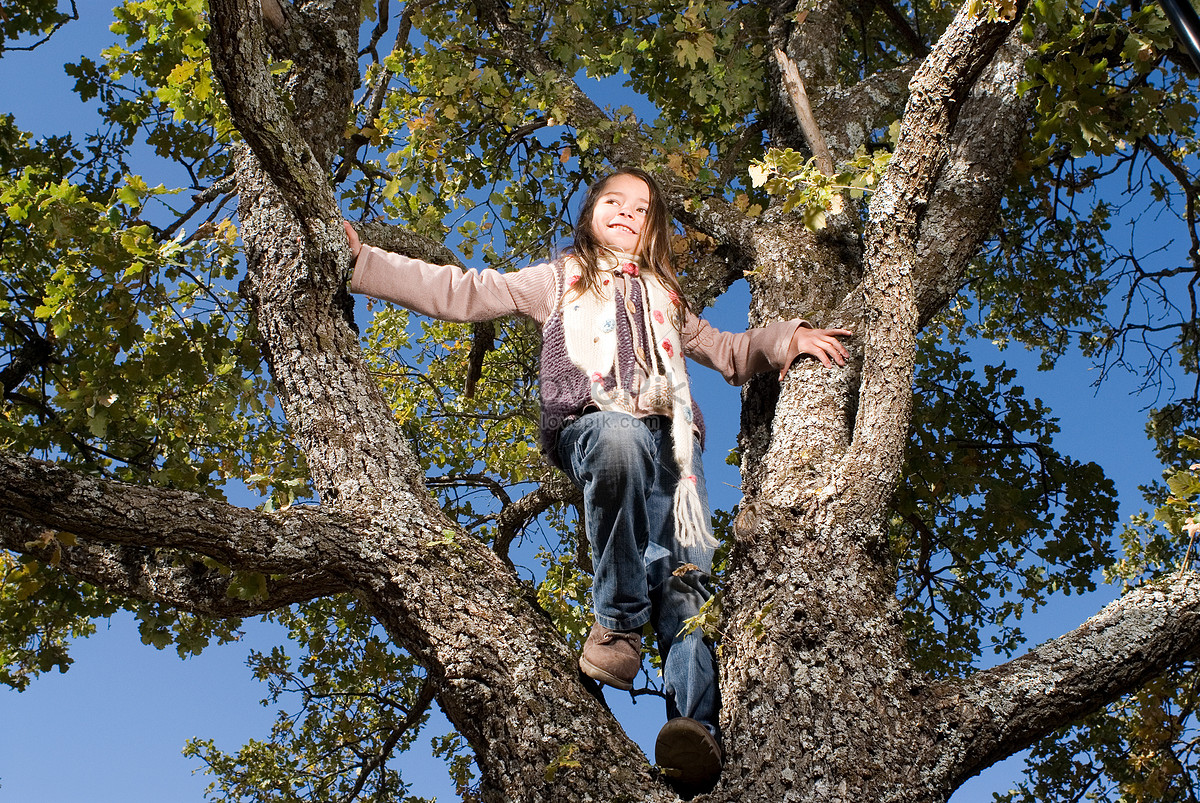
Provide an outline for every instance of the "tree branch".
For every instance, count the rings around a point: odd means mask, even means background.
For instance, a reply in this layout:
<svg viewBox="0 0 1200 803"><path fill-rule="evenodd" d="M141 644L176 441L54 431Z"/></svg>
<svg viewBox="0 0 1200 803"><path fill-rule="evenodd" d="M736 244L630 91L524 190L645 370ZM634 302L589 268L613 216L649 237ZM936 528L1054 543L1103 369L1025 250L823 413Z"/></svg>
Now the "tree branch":
<svg viewBox="0 0 1200 803"><path fill-rule="evenodd" d="M955 786L978 771L1018 751L1053 730L1097 710L1156 675L1195 654L1200 645L1200 575L1193 572L1143 586L1116 600L1075 630L1038 647L1018 659L933 690L927 710L934 710L950 735L938 742L938 750L946 750L939 773L953 780Z"/></svg>
<svg viewBox="0 0 1200 803"><path fill-rule="evenodd" d="M0 514L49 530L64 531L89 541L134 547L183 549L206 555L231 568L265 573L312 574L329 566L329 556L323 553L324 544L346 538L348 530L327 514L311 508L295 508L271 514L248 510L192 493L92 478L65 467L31 458L0 452ZM3 534L3 547L21 553L39 550L10 533ZM88 559L81 559L81 568L88 564Z"/></svg>
<svg viewBox="0 0 1200 803"><path fill-rule="evenodd" d="M770 48L784 52L799 74L805 75L813 106L819 106L828 92L838 85L837 74L838 47L846 15L842 0L816 0L801 2L787 0L770 6L766 45ZM767 115L770 146L799 149L802 140L812 145L801 128L795 110L794 93L780 64L780 75L772 75L768 84L772 99Z"/></svg>
<svg viewBox="0 0 1200 803"><path fill-rule="evenodd" d="M0 371L0 386L3 390L3 398L7 399L25 380L29 374L53 361L54 355L53 345L32 327L20 321L9 319L2 319L0 325L10 330L23 340L11 353L8 364Z"/></svg>
<svg viewBox="0 0 1200 803"><path fill-rule="evenodd" d="M493 549L508 563L512 565L508 553L511 543L535 518L556 503L574 503L582 499L582 494L562 472L554 472L533 491L514 502L503 507L497 517L497 533Z"/></svg>
<svg viewBox="0 0 1200 803"><path fill-rule="evenodd" d="M439 265L452 265L461 266L461 260L443 243L413 232L403 227L380 220L363 222L356 227L363 241L374 246Z"/></svg>
<svg viewBox="0 0 1200 803"><path fill-rule="evenodd" d="M924 325L943 308L947 301L961 288L968 263L974 258L983 242L993 235L1001 199L1007 187L1016 155L1025 139L1032 98L1019 95L1016 88L1025 75L1024 63L1033 50L1014 33L1002 47L972 91L955 128L949 158L921 222L914 273L914 282L920 325Z"/></svg>
<svg viewBox="0 0 1200 803"><path fill-rule="evenodd" d="M4 45L0 40L0 55L6 52L32 51L45 44L64 26L70 21L77 21L79 17L76 0L70 0L71 14L58 14L59 18L45 31L43 37L29 45L13 47Z"/></svg>
<svg viewBox="0 0 1200 803"><path fill-rule="evenodd" d="M819 120L829 148L835 159L848 159L867 139L871 132L899 116L909 95L908 85L917 67L916 62L872 74L850 87L836 87L824 92L821 99L814 107L814 115Z"/></svg>
<svg viewBox="0 0 1200 803"><path fill-rule="evenodd" d="M474 322L472 329L472 345L469 352L467 369L464 384L463 393L466 398L473 398L478 382L482 375L483 364L487 354L495 349L496 326L493 321Z"/></svg>
<svg viewBox="0 0 1200 803"><path fill-rule="evenodd" d="M343 803L350 803L358 798L369 779L390 760L395 749L400 740L407 732L420 725L422 719L435 699L437 684L427 677L423 682L413 702L403 720L392 729L376 753L363 761L354 786L342 798Z"/></svg>
<svg viewBox="0 0 1200 803"><path fill-rule="evenodd" d="M590 128L595 129L614 128L618 125L584 92L560 64L549 57L528 34L512 22L506 5L500 0L475 0L474 4L480 17L481 25L494 31L499 39L499 48L503 55L532 76L545 80L551 89L557 93L570 124L578 128ZM636 132L623 131L621 137L607 137L597 143L611 163L618 165L640 165L646 156L643 140Z"/></svg>
<svg viewBox="0 0 1200 803"><path fill-rule="evenodd" d="M181 552L147 547L104 544L87 541L65 544L42 527L7 513L0 513L0 547L30 556L76 579L125 598L167 605L183 611L219 618L239 618L258 615L293 604L346 591L346 584L325 572L309 572L264 578L263 594L252 599L240 599L234 589L238 577L231 572L213 568Z"/></svg>
<svg viewBox="0 0 1200 803"><path fill-rule="evenodd" d="M907 18L890 0L873 0L873 4L882 11L885 16L905 41L909 49L915 56L922 57L928 54L928 48Z"/></svg>
<svg viewBox="0 0 1200 803"><path fill-rule="evenodd" d="M951 138L960 109L977 76L1015 26L1024 6L1021 2L1010 17L989 18L986 8L978 15L965 3L914 76L896 151L877 192L872 199L864 238L865 344L861 393L851 448L829 487L828 493L848 492L862 516L879 515L894 490L907 440L912 398L911 386L918 322L914 272L919 225L948 157Z"/></svg>
<svg viewBox="0 0 1200 803"><path fill-rule="evenodd" d="M796 65L781 48L775 47L773 52L776 63L781 71L783 82L802 133L816 161L817 168L828 177L834 175L834 163L830 150L813 114L805 87Z"/></svg>
<svg viewBox="0 0 1200 803"><path fill-rule="evenodd" d="M394 73L382 68L365 102L364 127L374 126L378 122ZM393 52L406 51L414 13L432 4L432 0L423 0L418 3L408 2L404 4L392 50ZM360 133L352 136L345 146L342 163L338 167L333 183L338 186L345 180L353 166L358 163L357 151L370 140ZM371 34L371 41L361 54L371 53L377 65L381 63L375 46L386 29L388 10L388 0L382 0L377 13L377 23Z"/></svg>
<svg viewBox="0 0 1200 803"><path fill-rule="evenodd" d="M259 4L242 0L213 0L210 4L211 31L208 39L213 70L221 84L231 115L241 134L280 190L287 204L301 220L327 220L340 218L324 167L279 99L269 67L271 60L266 44Z"/></svg>

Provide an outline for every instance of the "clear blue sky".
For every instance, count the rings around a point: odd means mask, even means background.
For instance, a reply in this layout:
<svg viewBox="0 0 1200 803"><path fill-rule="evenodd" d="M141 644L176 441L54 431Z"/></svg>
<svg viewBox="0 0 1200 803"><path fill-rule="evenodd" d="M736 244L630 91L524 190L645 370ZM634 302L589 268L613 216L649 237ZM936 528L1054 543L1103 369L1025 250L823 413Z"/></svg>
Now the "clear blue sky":
<svg viewBox="0 0 1200 803"><path fill-rule="evenodd" d="M131 618L117 617L92 638L73 645L74 667L66 674L41 677L25 693L0 692L0 803L109 803L152 803L200 799L206 782L198 762L184 759L180 753L187 737L210 737L229 753L250 738L266 738L275 712L258 704L267 689L253 680L244 664L249 648L268 650L278 634L267 626L248 626L244 643L211 648L200 657L181 662L172 650L161 652L141 644ZM1019 383L1044 400L1061 420L1062 431L1055 444L1068 455L1101 464L1120 489L1123 519L1141 508L1135 486L1158 477L1160 469L1144 436L1145 406L1151 402L1129 395L1133 385L1120 375L1096 391L1091 387L1095 372L1079 360L1065 358L1051 375L1035 372L1036 359L1012 350L998 356L990 343L974 347L979 359L1004 359L1023 370ZM109 43L107 4L80 2L80 19L57 34L50 44L30 53L12 52L0 60L0 112L14 112L19 127L42 135L86 130L87 111L69 90L73 82L62 70L63 62L84 54L97 58L99 49ZM738 416L716 412L738 410L739 394L711 372L697 367L693 372L697 398L708 412L710 435L705 467L714 506L729 507L737 502L737 471L723 463L727 451L734 446ZM1113 596L1104 589L1096 595L1064 599L1023 622L1035 642L1074 628ZM609 698L630 734L649 751L664 714L657 699L630 705L628 695L613 693ZM412 792L456 801L440 760L418 753L402 759L403 775L415 785ZM955 803L989 801L992 792L1007 789L1020 764L1012 760L970 782L952 798ZM747 299L743 287L728 294L708 317L721 329L744 329ZM440 717L422 736L421 744L450 730Z"/></svg>

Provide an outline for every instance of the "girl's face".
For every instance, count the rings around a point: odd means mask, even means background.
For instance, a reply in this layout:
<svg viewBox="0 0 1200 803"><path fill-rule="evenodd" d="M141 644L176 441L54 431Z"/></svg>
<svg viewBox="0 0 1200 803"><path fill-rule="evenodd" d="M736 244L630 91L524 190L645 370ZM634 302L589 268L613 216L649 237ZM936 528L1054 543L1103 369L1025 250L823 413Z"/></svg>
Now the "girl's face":
<svg viewBox="0 0 1200 803"><path fill-rule="evenodd" d="M614 250L636 255L642 230L650 204L650 190L645 181L633 175L618 174L608 180L601 191L593 209L591 222L593 234L600 244Z"/></svg>

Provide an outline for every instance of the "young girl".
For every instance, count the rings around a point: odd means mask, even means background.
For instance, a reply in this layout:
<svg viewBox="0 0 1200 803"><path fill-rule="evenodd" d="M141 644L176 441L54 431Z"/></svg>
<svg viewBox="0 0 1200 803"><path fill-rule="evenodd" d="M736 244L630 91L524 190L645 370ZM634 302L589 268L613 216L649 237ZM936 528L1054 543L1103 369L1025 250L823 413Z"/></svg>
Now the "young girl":
<svg viewBox="0 0 1200 803"><path fill-rule="evenodd" d="M356 260L350 290L391 301L428 316L456 322L479 321L520 312L542 325L543 345L541 355L542 446L550 463L562 467L583 493L586 530L593 554L595 622L578 662L584 674L602 683L628 691L640 668L642 627L650 621L659 643L669 718L656 742L656 762L677 785L697 790L713 784L722 762L717 726L719 701L714 650L699 629L681 632L707 598L714 546L700 457L705 425L689 391L684 355L721 372L730 383L741 384L757 373L773 368L784 374L797 355L810 354L826 365L843 364L848 352L838 338L850 331L814 329L797 319L738 334L719 332L693 314L684 300L672 266L669 214L656 183L643 170L623 169L590 186L577 221L574 246L565 258L507 273L437 266L363 245L348 222L345 228Z"/></svg>

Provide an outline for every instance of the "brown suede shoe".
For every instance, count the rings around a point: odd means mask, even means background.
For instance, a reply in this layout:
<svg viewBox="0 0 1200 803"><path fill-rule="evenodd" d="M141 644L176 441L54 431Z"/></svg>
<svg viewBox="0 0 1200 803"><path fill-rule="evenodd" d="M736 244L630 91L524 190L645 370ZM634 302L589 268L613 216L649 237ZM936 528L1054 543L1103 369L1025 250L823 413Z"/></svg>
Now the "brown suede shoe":
<svg viewBox="0 0 1200 803"><path fill-rule="evenodd" d="M614 631L598 624L594 624L585 643L579 662L580 669L588 676L600 682L625 691L633 690L632 682L641 667L641 632Z"/></svg>
<svg viewBox="0 0 1200 803"><path fill-rule="evenodd" d="M663 774L678 791L694 794L710 790L719 778L723 763L723 752L717 741L705 726L696 720L686 717L677 717L668 721L661 730L657 738L655 748L655 762L660 768Z"/></svg>

